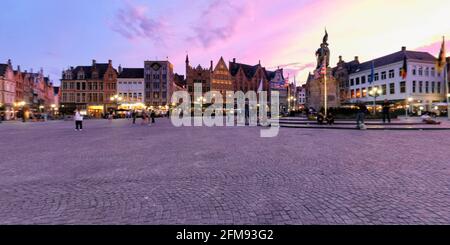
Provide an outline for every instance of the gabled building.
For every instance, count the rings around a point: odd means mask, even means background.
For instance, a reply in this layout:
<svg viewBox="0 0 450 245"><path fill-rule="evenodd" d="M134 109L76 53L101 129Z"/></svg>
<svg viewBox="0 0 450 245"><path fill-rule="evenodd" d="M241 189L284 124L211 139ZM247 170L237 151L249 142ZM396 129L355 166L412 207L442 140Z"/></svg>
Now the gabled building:
<svg viewBox="0 0 450 245"><path fill-rule="evenodd" d="M17 70L14 70L14 79L16 83L16 93L15 100L16 102L20 102L24 101L24 75L21 71L20 65L19 67L18 65Z"/></svg>
<svg viewBox="0 0 450 245"><path fill-rule="evenodd" d="M145 101L146 105L154 109L158 108L161 110L165 110L168 106L171 97L173 92L173 84L174 78L173 65L168 61L144 61L145 85Z"/></svg>
<svg viewBox="0 0 450 245"><path fill-rule="evenodd" d="M210 68L203 68L200 64L196 67L194 67L190 66L190 62L189 57L187 54L185 62L186 68L186 82L187 90L191 97L191 100L194 102L195 99L200 99L198 98L194 98L194 89L195 85L200 85L202 88L202 95L210 91L211 91L212 83L212 61Z"/></svg>
<svg viewBox="0 0 450 245"><path fill-rule="evenodd" d="M249 91L253 91L258 92L261 82L262 84L263 91L270 91L270 84L268 76L266 69L262 67L260 63L256 65L251 65L239 63L236 62L236 59L233 59L233 61L229 63L230 71L232 78L233 76L234 88L235 91L242 91L245 93Z"/></svg>
<svg viewBox="0 0 450 245"><path fill-rule="evenodd" d="M216 91L222 94L222 97L225 101L227 91L234 91L233 77L232 76L222 56L219 60L219 61L215 67L212 71L211 76L212 76L211 81L211 89L212 91ZM213 67L213 61L211 61L211 67Z"/></svg>
<svg viewBox="0 0 450 245"><path fill-rule="evenodd" d="M143 109L145 101L145 89L144 68L123 68L119 65L118 71L117 88L118 96L122 99L120 108L122 109L135 110L133 109L139 110Z"/></svg>
<svg viewBox="0 0 450 245"><path fill-rule="evenodd" d="M111 59L108 63L97 63L94 59L91 66L82 66L72 67L62 72L61 85L61 112L67 114L72 114L77 108L89 115L95 117L100 117L117 108L117 103L114 99L114 96L117 95L117 72L113 67Z"/></svg>
<svg viewBox="0 0 450 245"><path fill-rule="evenodd" d="M268 78L270 82L270 92L275 91L277 91L279 95L279 111L282 115L288 113L289 106L288 99L288 91L289 81L284 76L284 70L281 68L276 69L278 70L273 71L269 71L267 72Z"/></svg>
<svg viewBox="0 0 450 245"><path fill-rule="evenodd" d="M2 110L4 114L5 119L8 120L14 117L14 105L16 98L16 85L14 72L12 66L11 60L8 60L6 64L0 64L0 110Z"/></svg>
<svg viewBox="0 0 450 245"><path fill-rule="evenodd" d="M435 68L436 57L426 52L412 51L407 50L405 46L400 51L378 58L361 63L355 60L348 70L348 80L345 81L348 86L348 92L346 97L346 101L352 103L359 101L366 102L369 104L373 102L374 98L370 96L370 92L373 88L377 88L381 93L375 98L379 102L388 100L399 105L405 105L411 103L414 109L423 108L423 110L432 110L434 104L438 104L446 101L446 86L443 72L439 73ZM405 58L407 62L407 75L404 79L401 74ZM372 63L374 67L374 75L373 80L371 77Z"/></svg>

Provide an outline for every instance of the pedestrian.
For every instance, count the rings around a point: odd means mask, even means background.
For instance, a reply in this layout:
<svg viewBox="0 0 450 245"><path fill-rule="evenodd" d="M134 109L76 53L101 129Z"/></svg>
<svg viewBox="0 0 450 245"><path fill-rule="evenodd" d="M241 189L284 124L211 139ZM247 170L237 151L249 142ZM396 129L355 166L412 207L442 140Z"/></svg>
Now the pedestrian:
<svg viewBox="0 0 450 245"><path fill-rule="evenodd" d="M367 108L365 104L363 103L359 103L357 107L357 117L356 115L357 127L359 129L365 129L365 117L367 110Z"/></svg>
<svg viewBox="0 0 450 245"><path fill-rule="evenodd" d="M112 122L113 118L113 113L111 110L108 114L108 118L109 122Z"/></svg>
<svg viewBox="0 0 450 245"><path fill-rule="evenodd" d="M26 121L26 120L30 115L28 110L23 110L23 114L22 121L24 124Z"/></svg>
<svg viewBox="0 0 450 245"><path fill-rule="evenodd" d="M133 124L136 124L137 113L136 110L133 110L132 112Z"/></svg>
<svg viewBox="0 0 450 245"><path fill-rule="evenodd" d="M144 110L142 110L142 121L141 125L145 125L148 124L148 116L146 111Z"/></svg>
<svg viewBox="0 0 450 245"><path fill-rule="evenodd" d="M317 123L320 125L322 125L325 119L324 110L321 110L317 115Z"/></svg>
<svg viewBox="0 0 450 245"><path fill-rule="evenodd" d="M78 108L75 113L74 119L75 121L75 130L78 131L82 131L83 129L83 117L80 112Z"/></svg>
<svg viewBox="0 0 450 245"><path fill-rule="evenodd" d="M388 100L384 100L383 106L382 107L382 111L383 123L387 123L386 122L387 119L388 123L391 123L391 117L390 112L391 106Z"/></svg>
<svg viewBox="0 0 450 245"><path fill-rule="evenodd" d="M151 123L154 124L155 124L155 119L156 115L154 111L151 111L151 115L150 113L151 117Z"/></svg>
<svg viewBox="0 0 450 245"><path fill-rule="evenodd" d="M326 120L328 125L333 125L335 121L335 119L332 113L330 112L329 111L326 117Z"/></svg>

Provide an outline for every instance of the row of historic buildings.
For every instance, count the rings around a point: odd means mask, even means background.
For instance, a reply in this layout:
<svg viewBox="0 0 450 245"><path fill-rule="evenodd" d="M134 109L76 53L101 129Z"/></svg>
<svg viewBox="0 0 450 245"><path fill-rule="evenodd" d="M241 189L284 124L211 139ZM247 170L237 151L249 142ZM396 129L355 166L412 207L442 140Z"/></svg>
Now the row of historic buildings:
<svg viewBox="0 0 450 245"><path fill-rule="evenodd" d="M371 60L360 63L358 56L346 63L340 55L339 61L335 67L326 69L326 75L321 73L320 61L318 67L314 72L309 74L306 85L306 105L318 110L324 106L324 82L326 76L327 84L327 91L328 107L336 107L354 104L360 102L366 103L370 105L387 100L403 108L407 107L411 110L421 110L430 111L441 106L444 108L447 98L446 83L443 72L438 72L435 67L437 58L427 52L413 51L408 50L403 46L399 51ZM325 39L318 54L328 46ZM401 73L406 67L405 74ZM329 57L329 50L326 49L327 54Z"/></svg>
<svg viewBox="0 0 450 245"><path fill-rule="evenodd" d="M62 112L71 113L77 108L94 117L99 117L111 111L117 111L140 110L147 107L157 110L166 111L171 105L171 97L174 92L184 90L190 94L193 102L195 102L194 91L195 85L201 85L203 94L210 91L216 91L222 94L225 99L227 91L241 91L245 92L261 90L266 91L278 90L284 98L280 98L281 110L286 112L290 109L294 109L295 96L295 90L292 90L293 85L289 85L283 74L283 69L278 69L274 71L269 71L259 63L255 65L239 63L234 59L227 64L224 59L220 58L216 65L212 61L207 69L200 65L191 66L188 55L185 62L186 76L174 73L174 66L168 61L145 61L140 68L128 68L120 66L116 69L113 65L111 60L107 63L97 63L94 59L91 65L71 67L62 73L60 99ZM287 103L288 98L292 99L292 106Z"/></svg>
<svg viewBox="0 0 450 245"><path fill-rule="evenodd" d="M55 89L49 77L44 76L42 68L39 72L27 71L28 70L22 71L19 65L15 70L10 59L5 63L0 65L0 111L3 118L7 120L16 118L25 115L25 112L35 113L44 112L50 112L57 107L57 92L55 96Z"/></svg>

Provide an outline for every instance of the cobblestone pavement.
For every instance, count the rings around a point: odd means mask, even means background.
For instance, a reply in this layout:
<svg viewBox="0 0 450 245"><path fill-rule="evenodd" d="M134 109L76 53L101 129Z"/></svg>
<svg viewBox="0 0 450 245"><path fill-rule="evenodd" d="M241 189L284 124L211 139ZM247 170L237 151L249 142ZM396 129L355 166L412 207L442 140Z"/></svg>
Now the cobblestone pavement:
<svg viewBox="0 0 450 245"><path fill-rule="evenodd" d="M450 224L450 131L350 131L311 129L307 130L282 128L277 138L259 138L259 128L173 128L167 119L160 119L154 127L131 125L129 121L86 121L84 132L74 132L72 122L22 123L0 124L0 224Z"/></svg>

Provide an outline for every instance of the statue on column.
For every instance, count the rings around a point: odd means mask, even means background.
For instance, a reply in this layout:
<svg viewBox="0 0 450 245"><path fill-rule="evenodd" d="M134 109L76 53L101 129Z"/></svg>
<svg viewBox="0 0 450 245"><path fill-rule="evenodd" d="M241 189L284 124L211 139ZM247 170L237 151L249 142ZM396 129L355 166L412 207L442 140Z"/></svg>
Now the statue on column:
<svg viewBox="0 0 450 245"><path fill-rule="evenodd" d="M323 64L325 63L327 67L329 67L330 55L330 51L328 47L329 44L327 43L328 39L328 34L326 30L325 31L325 36L324 36L322 44L321 44L319 49L316 51L317 65L316 69L320 69Z"/></svg>

